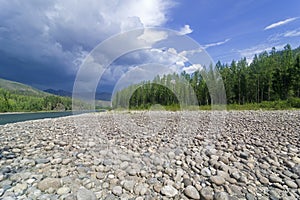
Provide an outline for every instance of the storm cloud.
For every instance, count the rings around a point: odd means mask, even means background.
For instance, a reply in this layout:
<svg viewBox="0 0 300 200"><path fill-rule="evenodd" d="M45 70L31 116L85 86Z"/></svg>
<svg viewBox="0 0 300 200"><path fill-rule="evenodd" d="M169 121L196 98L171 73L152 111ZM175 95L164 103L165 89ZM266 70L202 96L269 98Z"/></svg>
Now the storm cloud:
<svg viewBox="0 0 300 200"><path fill-rule="evenodd" d="M36 1L24 1L20 0L10 1L0 0L0 77L29 84L42 89L50 88L72 90L74 78L79 67L85 58L94 47L104 40L115 34L137 28L160 26L167 22L167 14L169 10L175 4L168 0L155 0L151 1L145 0L111 0L113 1L99 0L75 1L71 0L57 1L52 0Z"/></svg>

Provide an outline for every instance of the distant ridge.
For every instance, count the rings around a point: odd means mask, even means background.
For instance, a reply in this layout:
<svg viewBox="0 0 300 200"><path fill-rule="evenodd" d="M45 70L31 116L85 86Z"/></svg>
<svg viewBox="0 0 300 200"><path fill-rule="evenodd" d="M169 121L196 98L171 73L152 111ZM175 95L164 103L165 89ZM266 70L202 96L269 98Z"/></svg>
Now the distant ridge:
<svg viewBox="0 0 300 200"><path fill-rule="evenodd" d="M0 77L0 88L6 89L12 93L23 95L33 96L37 96L42 97L50 95L50 94L32 87L28 85L13 81L2 79Z"/></svg>
<svg viewBox="0 0 300 200"><path fill-rule="evenodd" d="M68 97L72 97L72 93L64 90L59 90L49 89L45 89L47 90L42 90L45 92L56 95L61 96Z"/></svg>
<svg viewBox="0 0 300 200"><path fill-rule="evenodd" d="M63 90L62 90L47 89L43 91L45 92L56 95L60 96L71 97L72 97L72 92L67 91ZM111 93L105 92L99 92L101 93L96 93L95 98L97 100L99 100L110 101L111 97Z"/></svg>

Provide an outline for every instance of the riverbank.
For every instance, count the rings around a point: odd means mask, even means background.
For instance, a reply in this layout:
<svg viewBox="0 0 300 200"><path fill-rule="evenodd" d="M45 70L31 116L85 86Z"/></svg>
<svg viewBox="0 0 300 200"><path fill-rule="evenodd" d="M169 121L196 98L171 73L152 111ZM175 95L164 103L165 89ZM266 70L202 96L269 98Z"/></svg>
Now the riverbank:
<svg viewBox="0 0 300 200"><path fill-rule="evenodd" d="M300 199L300 154L299 149L300 111L231 111L226 113L205 111L194 112L163 112L159 111L147 112L119 112L93 113L67 117L23 122L0 126L0 167L0 198L10 197L22 199L97 199L128 199L132 198L143 199L219 199L268 199ZM215 130L211 124L220 125L219 129ZM226 117L224 123L219 123L222 117Z"/></svg>

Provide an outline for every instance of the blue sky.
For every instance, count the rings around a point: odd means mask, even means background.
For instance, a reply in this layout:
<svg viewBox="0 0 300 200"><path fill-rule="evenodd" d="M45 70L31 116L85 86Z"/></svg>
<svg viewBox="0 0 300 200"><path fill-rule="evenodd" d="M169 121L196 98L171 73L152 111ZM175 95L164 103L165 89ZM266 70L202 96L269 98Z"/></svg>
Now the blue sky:
<svg viewBox="0 0 300 200"><path fill-rule="evenodd" d="M202 45L212 45L207 50L215 61L220 60L223 62L229 62L233 59L239 59L242 57L246 57L250 60L254 54L274 47L282 48L285 44L290 43L294 49L300 45L300 1L294 0L283 1L263 0L245 0L241 1L233 0L207 0L203 1L195 0L190 0L185 3L182 1L178 1L179 4L173 9L170 15L170 21L166 24L175 29L179 27L183 24L188 24L193 31L189 36L197 40ZM273 27L266 29L266 27L284 21L286 22Z"/></svg>
<svg viewBox="0 0 300 200"><path fill-rule="evenodd" d="M0 77L28 84L41 89L51 88L56 89L72 90L75 78L80 67L91 50L104 40L118 33L136 28L153 27L161 27L179 31L199 43L209 54L215 62L219 60L224 63L230 63L233 59L237 60L245 56L250 63L254 54L265 50L269 51L273 47L280 49L288 43L294 48L300 47L300 0L277 1L271 0L217 0L113 0L109 1L103 0L96 0L80 1L66 0L24 1L20 0L10 1L0 0ZM101 80L103 84L103 91L110 91L114 88L114 84L129 69L141 64L141 60L161 60L166 59L163 55L158 59L157 55L144 54L125 56L117 61L106 71L106 75Z"/></svg>

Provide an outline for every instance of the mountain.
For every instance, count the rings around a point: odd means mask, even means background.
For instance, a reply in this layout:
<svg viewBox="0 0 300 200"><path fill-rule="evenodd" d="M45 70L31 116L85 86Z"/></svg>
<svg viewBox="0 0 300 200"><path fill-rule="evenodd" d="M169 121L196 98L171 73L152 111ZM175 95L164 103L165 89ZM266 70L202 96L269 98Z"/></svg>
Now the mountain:
<svg viewBox="0 0 300 200"><path fill-rule="evenodd" d="M48 95L50 94L32 87L21 83L8 80L2 79L0 77L0 88L2 88L7 90L11 92L11 93L23 95L34 96L43 97Z"/></svg>
<svg viewBox="0 0 300 200"><path fill-rule="evenodd" d="M101 93L96 93L95 98L96 100L100 100L109 101L111 100L111 95L113 94L106 92L99 92Z"/></svg>
<svg viewBox="0 0 300 200"><path fill-rule="evenodd" d="M59 90L49 89L45 89L47 90L42 90L45 92L56 95L60 96L71 97L72 97L72 93L64 90Z"/></svg>
<svg viewBox="0 0 300 200"><path fill-rule="evenodd" d="M72 92L67 91L63 90L56 90L52 89L48 89L43 91L45 92L56 95L60 96L71 97L72 97ZM96 93L95 98L97 100L110 101L111 97L111 93L105 92L98 92L100 93Z"/></svg>

